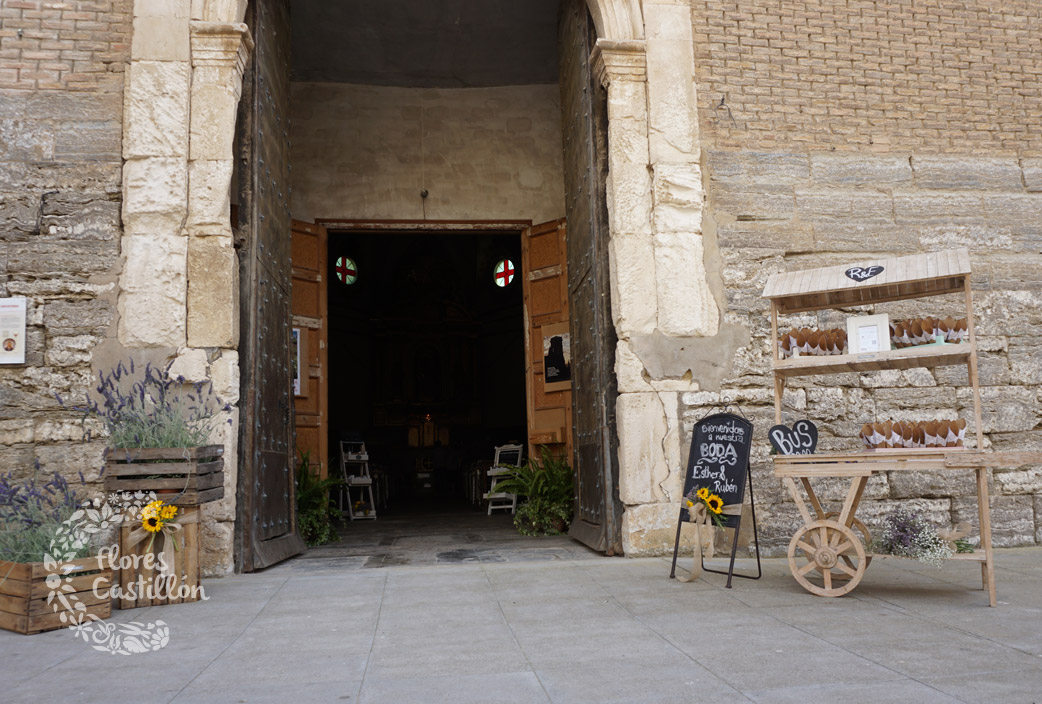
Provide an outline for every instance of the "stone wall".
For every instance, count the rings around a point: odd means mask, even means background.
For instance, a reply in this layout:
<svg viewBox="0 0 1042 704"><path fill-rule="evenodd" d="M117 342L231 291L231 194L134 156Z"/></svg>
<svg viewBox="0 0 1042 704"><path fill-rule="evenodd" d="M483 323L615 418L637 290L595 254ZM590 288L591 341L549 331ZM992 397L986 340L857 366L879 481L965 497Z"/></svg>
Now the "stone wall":
<svg viewBox="0 0 1042 704"><path fill-rule="evenodd" d="M0 296L27 297L27 356L25 366L0 366L0 469L25 478L39 461L42 472L60 471L74 481L81 470L92 488L97 488L103 444L82 442L82 430L74 415L61 409L54 394L79 403L92 385L92 358L96 350L110 348L114 342L120 244L122 102L123 72L129 55L130 1L6 2L0 7Z"/></svg>
<svg viewBox="0 0 1042 704"><path fill-rule="evenodd" d="M707 405L725 397L738 400L757 426L753 457L761 535L773 552L783 551L799 519L780 482L769 471L766 429L774 423L771 385L769 305L759 297L771 273L965 246L970 249L978 340L985 446L999 450L1042 450L1042 347L1037 339L1042 316L1042 183L1017 159L968 156L866 155L708 150L705 155L708 199L705 235L717 242L726 297L725 320L750 330L751 343L739 349L719 390L683 393L679 412L686 434ZM786 386L783 422L809 417L819 426L821 451L853 451L859 448L858 432L862 423L892 419L973 418L972 393L964 366L796 378ZM861 516L868 522L900 501L922 508L939 524L966 520L977 525L972 472L951 475L898 473L874 477L868 484ZM998 546L1033 544L1042 539L1042 468L994 471L992 482L994 543ZM884 304L857 311L890 313L891 317L958 314L964 304L960 295ZM798 325L823 328L843 326L846 313L828 311L783 318L781 328ZM826 492L829 499L842 498L838 484Z"/></svg>
<svg viewBox="0 0 1042 704"><path fill-rule="evenodd" d="M295 218L491 220L528 218L537 223L564 216L564 195L559 88L555 85L459 89L396 88L328 83L295 83L292 88L291 129L293 176L292 212ZM425 188L430 193L425 203L419 195Z"/></svg>

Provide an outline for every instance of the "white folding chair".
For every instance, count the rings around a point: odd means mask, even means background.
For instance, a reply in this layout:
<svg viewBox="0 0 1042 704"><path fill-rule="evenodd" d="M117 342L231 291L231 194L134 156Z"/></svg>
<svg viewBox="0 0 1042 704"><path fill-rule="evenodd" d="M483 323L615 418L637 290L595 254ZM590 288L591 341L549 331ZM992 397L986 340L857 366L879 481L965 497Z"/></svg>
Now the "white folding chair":
<svg viewBox="0 0 1042 704"><path fill-rule="evenodd" d="M488 502L487 516L493 511L498 509L509 510L512 516L516 512L517 495L510 492L496 491L497 482L510 472L510 466L519 466L523 453L523 445L509 445L496 446L493 466L487 471L487 476L492 479L488 492L482 495Z"/></svg>

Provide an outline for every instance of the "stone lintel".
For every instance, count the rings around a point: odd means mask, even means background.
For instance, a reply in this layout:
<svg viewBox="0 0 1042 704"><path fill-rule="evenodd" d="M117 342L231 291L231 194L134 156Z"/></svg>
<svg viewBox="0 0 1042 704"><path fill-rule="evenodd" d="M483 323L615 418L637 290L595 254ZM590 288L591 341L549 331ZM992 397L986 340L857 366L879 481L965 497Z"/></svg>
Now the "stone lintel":
<svg viewBox="0 0 1042 704"><path fill-rule="evenodd" d="M646 46L644 40L614 40L598 39L590 57L591 65L600 83L607 88L612 81L647 81Z"/></svg>
<svg viewBox="0 0 1042 704"><path fill-rule="evenodd" d="M190 25L191 35L191 55L193 67L205 66L234 67L241 78L250 53L254 47L254 42L246 23L225 24L197 21L192 21Z"/></svg>

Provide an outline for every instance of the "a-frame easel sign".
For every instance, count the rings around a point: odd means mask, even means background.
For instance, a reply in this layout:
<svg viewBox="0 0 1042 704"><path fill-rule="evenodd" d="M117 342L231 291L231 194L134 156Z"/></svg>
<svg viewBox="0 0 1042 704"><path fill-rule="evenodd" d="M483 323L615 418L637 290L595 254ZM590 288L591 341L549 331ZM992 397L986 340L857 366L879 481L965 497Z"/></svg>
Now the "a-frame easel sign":
<svg viewBox="0 0 1042 704"><path fill-rule="evenodd" d="M733 576L758 580L762 574L752 487L750 458L753 424L742 415L727 412L728 406L721 412L706 416L694 424L692 431L692 438L684 486L684 497L692 496L699 488L707 488L710 494L717 494L725 506L737 508L719 517L724 527L732 528L735 532L727 571L705 568L700 545L694 546L704 571L728 575L726 587L730 589ZM757 567L756 576L733 573L742 517L741 508L747 486L749 493ZM691 520L686 501L682 499L675 543L670 578L674 578L683 523Z"/></svg>

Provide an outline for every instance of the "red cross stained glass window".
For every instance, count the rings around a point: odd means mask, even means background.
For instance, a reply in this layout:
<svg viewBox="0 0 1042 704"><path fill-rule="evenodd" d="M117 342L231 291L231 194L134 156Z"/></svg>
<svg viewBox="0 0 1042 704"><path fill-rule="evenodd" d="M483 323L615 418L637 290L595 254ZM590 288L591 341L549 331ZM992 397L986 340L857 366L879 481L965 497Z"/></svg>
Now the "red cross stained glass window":
<svg viewBox="0 0 1042 704"><path fill-rule="evenodd" d="M338 280L347 285L351 285L357 280L358 272L357 266L353 259L345 256L342 256L337 258L335 271Z"/></svg>
<svg viewBox="0 0 1042 704"><path fill-rule="evenodd" d="M513 262L509 259L502 259L496 265L494 272L494 278L495 284L499 287L505 287L511 283L515 276L515 268Z"/></svg>

